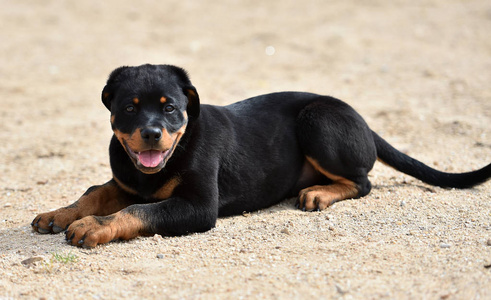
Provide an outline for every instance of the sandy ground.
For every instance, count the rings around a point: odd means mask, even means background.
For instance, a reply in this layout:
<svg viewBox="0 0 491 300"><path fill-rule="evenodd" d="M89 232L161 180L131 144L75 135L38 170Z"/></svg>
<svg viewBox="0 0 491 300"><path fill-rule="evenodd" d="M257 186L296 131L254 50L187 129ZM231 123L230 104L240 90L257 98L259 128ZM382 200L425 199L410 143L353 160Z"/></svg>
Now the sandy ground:
<svg viewBox="0 0 491 300"><path fill-rule="evenodd" d="M491 182L466 191L432 187L377 163L371 174L373 192L362 199L341 202L322 212L306 213L293 209L293 199L271 208L242 216L220 219L213 231L181 237L152 237L112 243L88 250L67 246L62 235L41 235L32 232L29 225L35 214L70 204L90 186L110 179L107 148L111 135L108 113L100 101L100 92L110 71L118 66L148 63L171 63L188 69L204 103L225 104L262 93L285 90L300 90L333 95L353 105L366 119L372 128L400 149L438 169L454 172L476 169L491 161L491 2L486 0L382 1L180 1L106 1L0 1L0 141L0 299L53 299L70 298L119 299L234 298L301 299L321 298L364 299L491 299L491 250Z"/></svg>

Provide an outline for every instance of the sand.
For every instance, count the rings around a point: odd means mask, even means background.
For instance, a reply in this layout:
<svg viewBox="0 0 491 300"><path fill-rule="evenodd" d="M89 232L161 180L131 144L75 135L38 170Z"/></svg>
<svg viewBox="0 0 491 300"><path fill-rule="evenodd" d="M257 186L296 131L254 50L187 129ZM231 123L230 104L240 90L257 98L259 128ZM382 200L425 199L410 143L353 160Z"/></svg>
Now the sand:
<svg viewBox="0 0 491 300"><path fill-rule="evenodd" d="M189 71L203 103L222 105L267 92L295 90L331 95L348 102L362 114L373 129L402 151L440 170L454 172L474 170L491 162L491 2L483 0L387 1L138 1L20 1L1 1L0 20L0 96L2 105L0 114L0 299L259 299L379 299L491 299L491 182L466 190L435 188L377 163L370 175L374 188L370 194L362 199L340 202L321 212L306 213L294 209L294 199L289 199L276 206L258 212L218 220L216 228L208 232L180 237L149 237L101 245L92 250L66 246L63 235L41 235L31 231L30 223L36 214L73 203L89 186L103 183L111 177L107 148L111 135L108 112L99 100L107 75L117 66L162 63L179 65Z"/></svg>

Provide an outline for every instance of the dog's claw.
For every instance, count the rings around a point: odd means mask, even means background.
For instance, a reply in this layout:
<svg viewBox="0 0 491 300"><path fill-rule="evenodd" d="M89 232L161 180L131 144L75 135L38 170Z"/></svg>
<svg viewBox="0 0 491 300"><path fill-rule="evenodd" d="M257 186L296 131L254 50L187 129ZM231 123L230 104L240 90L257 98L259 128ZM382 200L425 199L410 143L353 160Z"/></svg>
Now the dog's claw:
<svg viewBox="0 0 491 300"><path fill-rule="evenodd" d="M41 219L41 216L40 218L36 220L33 220L32 224L31 222L31 226L38 228L39 227L39 223Z"/></svg>
<svg viewBox="0 0 491 300"><path fill-rule="evenodd" d="M68 239L68 235L66 235L66 239L69 244L71 244L73 237L74 239L75 233L73 233Z"/></svg>

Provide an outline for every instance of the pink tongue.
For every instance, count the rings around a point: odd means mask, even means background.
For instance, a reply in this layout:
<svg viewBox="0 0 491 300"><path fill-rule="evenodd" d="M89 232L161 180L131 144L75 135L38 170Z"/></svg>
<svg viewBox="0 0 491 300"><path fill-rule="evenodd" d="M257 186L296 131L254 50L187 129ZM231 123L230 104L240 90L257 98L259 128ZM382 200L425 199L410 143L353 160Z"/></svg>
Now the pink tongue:
<svg viewBox="0 0 491 300"><path fill-rule="evenodd" d="M139 160L143 166L148 167L155 167L159 165L163 158L162 152L160 151L153 150L149 150L147 151L143 151L138 154Z"/></svg>

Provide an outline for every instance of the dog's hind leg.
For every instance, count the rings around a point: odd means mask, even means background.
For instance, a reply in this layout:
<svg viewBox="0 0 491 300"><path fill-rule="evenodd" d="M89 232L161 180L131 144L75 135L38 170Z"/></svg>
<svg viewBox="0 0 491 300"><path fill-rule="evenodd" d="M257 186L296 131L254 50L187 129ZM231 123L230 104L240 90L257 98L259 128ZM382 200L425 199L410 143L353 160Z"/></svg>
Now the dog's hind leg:
<svg viewBox="0 0 491 300"><path fill-rule="evenodd" d="M297 203L297 207L304 210L322 210L336 202L346 199L357 198L367 195L372 187L367 176L376 160L376 151L371 131L363 119L348 105L338 100L326 97L307 105L299 114L297 122L297 133L299 142L308 163L321 174L330 179L333 183L329 185L317 185L306 188L300 191Z"/></svg>
<svg viewBox="0 0 491 300"><path fill-rule="evenodd" d="M304 210L322 210L336 202L341 200L359 197L360 191L358 184L346 178L335 175L323 169L314 159L307 157L307 161L319 172L328 178L332 180L332 183L328 185L315 185L301 190L298 197L297 206Z"/></svg>

